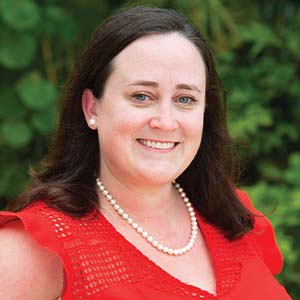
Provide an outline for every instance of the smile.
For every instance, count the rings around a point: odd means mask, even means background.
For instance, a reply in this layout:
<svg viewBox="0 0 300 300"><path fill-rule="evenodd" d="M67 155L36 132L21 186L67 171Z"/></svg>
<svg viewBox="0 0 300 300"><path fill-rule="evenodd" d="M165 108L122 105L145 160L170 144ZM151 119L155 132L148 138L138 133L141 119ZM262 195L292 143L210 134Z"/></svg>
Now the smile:
<svg viewBox="0 0 300 300"><path fill-rule="evenodd" d="M170 149L174 148L178 143L172 142L167 142L157 141L141 139L137 139L138 142L148 147L158 149L164 149L162 150Z"/></svg>

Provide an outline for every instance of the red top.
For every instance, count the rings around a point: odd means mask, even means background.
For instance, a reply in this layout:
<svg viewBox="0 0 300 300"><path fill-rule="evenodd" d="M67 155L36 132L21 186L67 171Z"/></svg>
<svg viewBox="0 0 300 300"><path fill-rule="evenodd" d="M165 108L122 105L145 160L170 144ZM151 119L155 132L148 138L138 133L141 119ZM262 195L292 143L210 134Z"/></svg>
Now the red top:
<svg viewBox="0 0 300 300"><path fill-rule="evenodd" d="M64 288L62 296L62 300L98 300L102 299L117 300L152 299L167 300L200 299L211 300L215 299L222 300L287 300L291 299L283 287L274 279L273 275L281 271L283 264L282 256L276 242L273 229L269 221L264 217L256 217L254 229L237 241L228 241L218 229L204 221L204 219L198 216L199 225L203 234L213 262L216 279L217 297L194 286L188 285L173 277L145 256L122 236L106 219L101 213L95 210L79 220L71 217L48 207L42 202L36 202L19 213L5 212L0 212L0 226L9 221L16 219L20 219L29 235L40 244L48 248L61 257L64 267ZM241 201L251 210L256 212L245 193L238 191Z"/></svg>

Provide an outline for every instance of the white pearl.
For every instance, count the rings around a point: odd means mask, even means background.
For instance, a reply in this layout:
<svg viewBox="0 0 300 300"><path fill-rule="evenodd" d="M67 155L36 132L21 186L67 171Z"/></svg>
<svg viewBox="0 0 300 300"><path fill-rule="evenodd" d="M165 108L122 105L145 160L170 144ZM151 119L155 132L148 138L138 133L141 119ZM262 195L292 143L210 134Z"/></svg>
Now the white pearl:
<svg viewBox="0 0 300 300"><path fill-rule="evenodd" d="M153 237L148 235L147 240L150 244L151 243L154 241Z"/></svg>
<svg viewBox="0 0 300 300"><path fill-rule="evenodd" d="M143 237L146 238L148 237L148 233L145 231L143 231L142 234Z"/></svg>
<svg viewBox="0 0 300 300"><path fill-rule="evenodd" d="M190 240L191 242L195 242L196 238L196 236L192 236Z"/></svg>
<svg viewBox="0 0 300 300"><path fill-rule="evenodd" d="M156 248L157 246L158 248L159 243L155 240L152 242L152 246Z"/></svg>
<svg viewBox="0 0 300 300"><path fill-rule="evenodd" d="M128 214L127 213L123 213L122 217L124 218L122 219L128 220Z"/></svg>
<svg viewBox="0 0 300 300"><path fill-rule="evenodd" d="M170 248L169 247L168 254L172 255L174 252L174 250Z"/></svg>
<svg viewBox="0 0 300 300"><path fill-rule="evenodd" d="M142 233L143 232L143 228L139 226L136 228L136 229L138 233Z"/></svg>

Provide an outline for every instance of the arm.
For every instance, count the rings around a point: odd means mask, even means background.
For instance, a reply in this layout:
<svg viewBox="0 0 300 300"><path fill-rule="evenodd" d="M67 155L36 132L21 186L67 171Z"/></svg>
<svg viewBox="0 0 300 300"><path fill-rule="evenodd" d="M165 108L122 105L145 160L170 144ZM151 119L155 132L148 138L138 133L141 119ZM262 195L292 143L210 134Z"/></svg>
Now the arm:
<svg viewBox="0 0 300 300"><path fill-rule="evenodd" d="M1 272L0 287L0 299L13 300L13 299L34 300L53 300L60 297L63 284L63 270L61 261L56 255L47 249L40 246L28 236L21 221L14 221L6 224L0 229L0 268Z"/></svg>

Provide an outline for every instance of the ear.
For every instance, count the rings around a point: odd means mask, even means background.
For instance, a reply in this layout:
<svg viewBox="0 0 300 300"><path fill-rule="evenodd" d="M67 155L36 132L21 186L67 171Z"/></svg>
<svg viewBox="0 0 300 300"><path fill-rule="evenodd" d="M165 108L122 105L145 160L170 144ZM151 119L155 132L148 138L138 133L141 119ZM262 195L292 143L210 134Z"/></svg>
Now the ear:
<svg viewBox="0 0 300 300"><path fill-rule="evenodd" d="M94 96L93 92L89 89L85 89L83 92L82 97L82 108L87 124L90 128L94 130L97 129L97 103L99 100Z"/></svg>

